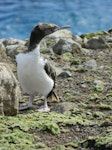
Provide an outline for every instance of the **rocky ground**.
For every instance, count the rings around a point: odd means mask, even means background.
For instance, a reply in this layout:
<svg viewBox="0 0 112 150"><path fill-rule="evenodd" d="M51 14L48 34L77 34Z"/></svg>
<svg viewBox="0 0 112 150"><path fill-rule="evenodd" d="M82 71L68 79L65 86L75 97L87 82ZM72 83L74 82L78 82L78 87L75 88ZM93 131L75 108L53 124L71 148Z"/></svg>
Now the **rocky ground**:
<svg viewBox="0 0 112 150"><path fill-rule="evenodd" d="M5 116L0 118L0 134L0 150L7 150L7 146L9 150L17 149L34 150L38 149L47 150L106 150L112 150L112 51L111 44L112 40L110 32L100 32L96 33L88 34L77 38L72 35L72 39L76 42L78 38L78 43L72 43L76 46L71 45L73 51L65 50L70 47L67 44L71 41L67 41L65 44L67 48L61 47L65 51L59 52L59 46L54 45L55 54L50 51L54 43L54 40L47 41L48 51L45 51L43 46L41 50L45 57L49 57L54 63L56 67L57 75L56 82L56 86L55 90L58 95L60 99L60 103L50 102L49 100L49 105L52 110L48 113L43 113L37 112L37 108L43 103L42 97L37 96L34 101L37 106L29 110L19 112L17 116L13 117L9 117ZM28 102L28 96L23 92L22 97L20 102L20 106L25 106ZM13 71L16 76L16 67L13 62L15 58L12 59L12 54L10 50L11 60L9 56L9 61ZM61 41L62 46L64 41ZM92 44L90 43L93 38ZM100 39L104 41L102 43ZM98 44L94 44L98 42Z"/></svg>

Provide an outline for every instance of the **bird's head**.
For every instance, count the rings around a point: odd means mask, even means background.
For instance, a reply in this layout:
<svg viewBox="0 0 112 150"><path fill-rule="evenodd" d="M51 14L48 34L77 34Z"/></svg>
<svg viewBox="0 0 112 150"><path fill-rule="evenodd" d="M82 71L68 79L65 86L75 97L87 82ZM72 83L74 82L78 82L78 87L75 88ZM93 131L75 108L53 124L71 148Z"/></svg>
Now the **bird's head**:
<svg viewBox="0 0 112 150"><path fill-rule="evenodd" d="M42 39L43 38L48 35L53 33L59 30L66 29L66 28L70 28L70 26L63 26L61 27L51 23L38 23L33 29L30 36L29 47L29 52L34 46L35 48L35 44L36 46Z"/></svg>

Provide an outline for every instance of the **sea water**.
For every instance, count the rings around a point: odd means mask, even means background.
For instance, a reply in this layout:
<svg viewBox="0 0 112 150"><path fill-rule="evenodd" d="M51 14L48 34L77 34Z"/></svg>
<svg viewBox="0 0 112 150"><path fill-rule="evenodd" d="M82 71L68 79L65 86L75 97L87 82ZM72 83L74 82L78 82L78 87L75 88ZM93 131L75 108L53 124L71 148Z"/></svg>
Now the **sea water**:
<svg viewBox="0 0 112 150"><path fill-rule="evenodd" d="M84 33L93 32L101 30L107 30L111 28L112 28L112 0L0 0L0 38L6 38L11 37L15 38L24 39L28 38L33 27L39 22L51 22L61 26L64 25L70 25L71 27L70 31L71 30L75 35L79 35Z"/></svg>

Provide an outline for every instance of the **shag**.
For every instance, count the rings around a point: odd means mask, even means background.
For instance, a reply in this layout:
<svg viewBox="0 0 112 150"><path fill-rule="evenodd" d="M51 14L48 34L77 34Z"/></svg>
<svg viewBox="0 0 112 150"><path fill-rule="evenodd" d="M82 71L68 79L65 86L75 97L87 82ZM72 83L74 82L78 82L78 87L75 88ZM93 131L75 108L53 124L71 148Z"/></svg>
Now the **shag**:
<svg viewBox="0 0 112 150"><path fill-rule="evenodd" d="M45 59L40 56L40 42L44 37L57 31L58 30L60 30L71 27L69 26L65 26L61 27L51 23L38 23L33 29L30 36L28 50L27 48L27 52L23 53L19 53L16 57L17 67L17 73L19 82L24 92L28 94L29 96L29 103L27 107L20 108L20 110L23 110L27 108L32 107L33 103L34 96L35 96L38 94L45 97L44 107L43 105L38 111L45 112L51 111L47 104L47 99L50 97L54 97L59 101L58 97L54 91L53 90L55 86L55 83L56 73L54 69L50 63Z"/></svg>

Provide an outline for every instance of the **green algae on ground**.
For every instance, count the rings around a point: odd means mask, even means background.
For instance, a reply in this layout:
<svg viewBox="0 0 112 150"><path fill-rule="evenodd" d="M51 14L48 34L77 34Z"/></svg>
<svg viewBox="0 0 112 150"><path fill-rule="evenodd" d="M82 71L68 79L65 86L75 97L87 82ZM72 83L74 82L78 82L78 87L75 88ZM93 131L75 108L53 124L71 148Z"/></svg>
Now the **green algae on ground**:
<svg viewBox="0 0 112 150"><path fill-rule="evenodd" d="M29 134L28 131L31 130L38 128L38 130L48 130L53 134L58 134L61 132L61 128L60 127L68 125L73 125L78 124L76 123L86 126L84 125L89 125L92 123L93 125L93 123L90 119L90 121L83 115L79 115L72 117L70 113L68 116L65 112L65 114L59 114L54 112L46 113L41 113L37 112L29 114L22 115L24 114L20 114L14 117L1 117L0 120L0 129L1 133L0 138L0 146L4 147L3 148L3 149L8 146L10 150L15 149L16 146L19 150L20 147L26 149L28 148L33 149L37 148L37 144L33 144L36 138L37 140L38 138L38 136L34 136L33 134ZM63 130L62 131L63 133Z"/></svg>
<svg viewBox="0 0 112 150"><path fill-rule="evenodd" d="M108 130L97 136L90 136L85 140L81 142L82 147L86 148L90 147L94 147L96 149L102 150L102 148L105 149L111 150L112 146L112 129L110 130Z"/></svg>

